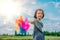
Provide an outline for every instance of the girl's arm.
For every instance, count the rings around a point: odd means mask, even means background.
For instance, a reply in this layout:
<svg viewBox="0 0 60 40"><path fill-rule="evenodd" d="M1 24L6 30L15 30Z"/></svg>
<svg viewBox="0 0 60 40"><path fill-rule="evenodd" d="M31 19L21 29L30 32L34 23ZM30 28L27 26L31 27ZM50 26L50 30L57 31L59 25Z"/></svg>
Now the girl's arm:
<svg viewBox="0 0 60 40"><path fill-rule="evenodd" d="M34 24L34 20L30 20L28 21L32 24Z"/></svg>

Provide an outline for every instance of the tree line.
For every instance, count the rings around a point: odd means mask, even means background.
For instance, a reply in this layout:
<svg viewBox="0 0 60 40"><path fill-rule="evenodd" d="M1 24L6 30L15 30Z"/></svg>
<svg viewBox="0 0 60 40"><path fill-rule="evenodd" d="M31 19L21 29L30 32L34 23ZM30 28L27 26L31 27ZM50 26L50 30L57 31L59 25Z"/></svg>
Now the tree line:
<svg viewBox="0 0 60 40"><path fill-rule="evenodd" d="M60 36L60 32L55 32L57 31L53 32L44 31L44 33L43 31L44 35L49 36ZM28 34L30 33L26 34L28 33L22 34L17 34L16 30L14 35L17 36L32 36L34 34ZM10 36L7 34L1 34L4 36Z"/></svg>

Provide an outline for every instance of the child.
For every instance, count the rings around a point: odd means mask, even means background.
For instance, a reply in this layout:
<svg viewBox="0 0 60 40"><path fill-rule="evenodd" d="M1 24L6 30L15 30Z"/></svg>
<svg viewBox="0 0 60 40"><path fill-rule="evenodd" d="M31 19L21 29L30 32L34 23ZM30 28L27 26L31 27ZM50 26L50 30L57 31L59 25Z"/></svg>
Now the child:
<svg viewBox="0 0 60 40"><path fill-rule="evenodd" d="M34 24L34 31L33 36L33 40L44 40L44 35L42 31L43 23L42 24L41 20L44 16L44 11L41 9L37 9L34 16L34 20L29 20L29 22Z"/></svg>

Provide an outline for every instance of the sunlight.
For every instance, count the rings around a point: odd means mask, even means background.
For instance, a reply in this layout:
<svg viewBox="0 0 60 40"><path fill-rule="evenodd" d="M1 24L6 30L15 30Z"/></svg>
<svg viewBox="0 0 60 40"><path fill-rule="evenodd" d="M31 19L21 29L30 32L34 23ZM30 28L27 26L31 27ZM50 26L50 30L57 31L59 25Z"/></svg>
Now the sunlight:
<svg viewBox="0 0 60 40"><path fill-rule="evenodd" d="M0 14L6 16L6 21L12 20L13 16L16 15L16 16L21 15L21 13L22 3L20 2L19 4L18 0L16 3L14 0L0 0Z"/></svg>

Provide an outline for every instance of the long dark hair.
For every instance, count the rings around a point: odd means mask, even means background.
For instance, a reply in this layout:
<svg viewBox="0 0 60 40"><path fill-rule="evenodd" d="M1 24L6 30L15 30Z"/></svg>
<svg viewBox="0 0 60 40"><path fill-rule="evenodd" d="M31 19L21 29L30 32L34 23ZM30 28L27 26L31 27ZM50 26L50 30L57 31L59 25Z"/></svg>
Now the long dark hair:
<svg viewBox="0 0 60 40"><path fill-rule="evenodd" d="M37 11L42 11L43 17L41 18L44 18L44 11L42 9L38 9L35 11L34 18L38 18L36 17Z"/></svg>

